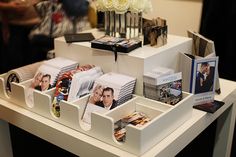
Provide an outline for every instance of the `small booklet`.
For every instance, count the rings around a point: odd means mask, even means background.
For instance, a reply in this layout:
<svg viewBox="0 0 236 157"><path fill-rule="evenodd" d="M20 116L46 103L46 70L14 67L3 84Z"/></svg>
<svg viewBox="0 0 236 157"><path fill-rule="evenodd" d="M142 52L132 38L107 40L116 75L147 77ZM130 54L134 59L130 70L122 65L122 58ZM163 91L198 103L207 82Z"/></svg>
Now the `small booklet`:
<svg viewBox="0 0 236 157"><path fill-rule="evenodd" d="M65 34L64 37L67 43L77 42L81 42L90 41L95 39L92 33L79 33L77 34Z"/></svg>
<svg viewBox="0 0 236 157"><path fill-rule="evenodd" d="M218 61L218 57L214 56L210 57L204 57L195 56L188 54L180 53L180 70L182 71L183 75L183 90L194 94L194 104L196 105L209 102L213 102L214 101L215 89L215 85L217 78Z"/></svg>
<svg viewBox="0 0 236 157"><path fill-rule="evenodd" d="M215 100L212 102L210 102L197 105L194 105L193 108L197 109L211 113L213 113L219 109L219 108L225 104L224 102Z"/></svg>
<svg viewBox="0 0 236 157"><path fill-rule="evenodd" d="M205 57L203 58L215 57L216 55L214 43L215 42L211 40L196 32L189 30L187 31L188 37L192 38L192 53L190 53L194 56L196 56ZM216 72L215 92L218 94L220 94L220 85L219 81L218 70Z"/></svg>

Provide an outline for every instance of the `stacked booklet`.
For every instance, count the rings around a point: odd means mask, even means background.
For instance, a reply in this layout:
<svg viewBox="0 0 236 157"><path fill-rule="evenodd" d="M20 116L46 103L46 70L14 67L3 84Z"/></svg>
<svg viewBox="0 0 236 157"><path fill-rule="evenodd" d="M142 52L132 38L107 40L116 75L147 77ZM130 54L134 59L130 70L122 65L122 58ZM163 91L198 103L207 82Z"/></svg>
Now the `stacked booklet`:
<svg viewBox="0 0 236 157"><path fill-rule="evenodd" d="M35 73L39 67L42 63L43 62L37 62L32 64L31 64L15 69L13 69L7 72L5 79L7 80L6 83L6 92L10 97L11 91L11 86L12 82L18 83L23 82L30 79L34 77Z"/></svg>
<svg viewBox="0 0 236 157"><path fill-rule="evenodd" d="M101 69L100 67L96 67L93 65L88 64L77 67L75 70L71 70L64 73L59 78L56 84L56 88L52 104L52 111L56 117L60 117L60 108L59 104L61 100L70 101L72 101L86 94L88 94L92 87L94 82L95 78L103 74Z"/></svg>
<svg viewBox="0 0 236 157"><path fill-rule="evenodd" d="M182 98L182 72L176 73L171 69L162 67L157 67L151 71L144 74L143 77L143 93L145 97L155 100L174 105L179 102Z"/></svg>
<svg viewBox="0 0 236 157"><path fill-rule="evenodd" d="M29 85L26 90L26 101L29 106L32 106L33 104L33 93L34 89L36 89L40 91L45 91L53 87L55 87L55 85L57 81L60 76L61 75L67 71L74 69L78 66L78 62L64 58L58 57L53 59L45 61L39 66L34 76L34 77Z"/></svg>
<svg viewBox="0 0 236 157"><path fill-rule="evenodd" d="M132 98L132 95L134 91L136 80L136 78L121 74L110 72L111 73L107 73L96 79L93 88L92 92L87 102L84 114L82 118L83 121L89 124L91 123L91 112L97 111L100 112L104 112L112 109Z"/></svg>
<svg viewBox="0 0 236 157"><path fill-rule="evenodd" d="M71 86L68 97L68 101L72 101L76 99L89 93L91 90L93 86L95 80L102 75L103 75L103 72L101 68L102 67L96 66L90 69L85 71L77 72L77 73L73 75L72 79Z"/></svg>
<svg viewBox="0 0 236 157"><path fill-rule="evenodd" d="M75 69L76 69L77 65L78 67L78 63L79 62L68 59L60 57L56 57L56 58L50 60L44 61L44 65L47 66L54 68L59 70L59 71L52 85L55 86L56 82L61 75L67 71L69 71Z"/></svg>
<svg viewBox="0 0 236 157"><path fill-rule="evenodd" d="M121 74L111 72L103 75L97 79L96 78L95 85L101 84L99 85L103 85L105 87L110 87L114 89L114 98L117 102L117 105L119 105L123 103L132 98L132 94L133 94L136 81L136 78Z"/></svg>

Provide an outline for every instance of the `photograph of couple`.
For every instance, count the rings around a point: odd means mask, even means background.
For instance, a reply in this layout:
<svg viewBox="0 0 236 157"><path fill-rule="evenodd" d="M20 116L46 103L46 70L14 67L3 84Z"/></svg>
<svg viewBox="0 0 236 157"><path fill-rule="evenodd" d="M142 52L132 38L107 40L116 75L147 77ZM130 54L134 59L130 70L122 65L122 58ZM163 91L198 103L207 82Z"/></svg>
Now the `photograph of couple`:
<svg viewBox="0 0 236 157"><path fill-rule="evenodd" d="M86 124L91 124L91 113L93 112L104 113L116 107L117 105L117 100L115 100L114 91L114 89L110 87L105 87L99 84L95 84L95 85L90 96L89 96L84 113L82 117L83 122L88 123Z"/></svg>
<svg viewBox="0 0 236 157"><path fill-rule="evenodd" d="M102 85L98 84L94 87L94 88L92 93L89 99L88 103L97 105L98 106L102 107L108 110L110 110L116 107L117 106L116 101L114 97L114 89L110 87L103 87Z"/></svg>
<svg viewBox="0 0 236 157"><path fill-rule="evenodd" d="M195 94L203 93L208 92L212 92L214 88L215 70L216 62L214 61L208 61L210 62L205 62L199 63L197 64L197 68L195 84Z"/></svg>

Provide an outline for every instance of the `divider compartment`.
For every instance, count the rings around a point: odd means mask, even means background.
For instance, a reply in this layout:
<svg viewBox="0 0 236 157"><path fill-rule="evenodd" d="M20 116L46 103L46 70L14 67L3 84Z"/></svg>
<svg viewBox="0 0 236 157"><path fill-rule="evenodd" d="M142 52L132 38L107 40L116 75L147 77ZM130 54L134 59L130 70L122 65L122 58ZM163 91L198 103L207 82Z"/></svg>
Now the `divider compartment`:
<svg viewBox="0 0 236 157"><path fill-rule="evenodd" d="M10 100L16 104L21 106L29 110L54 121L60 123L73 129L93 137L136 155L141 155L160 141L172 132L191 117L192 111L192 95L183 91L183 99L174 106L153 100L135 95L130 100L114 109L102 114L95 112L91 113L91 128L86 127L85 123L81 120L89 95L80 98L72 102L60 101L60 117L55 117L52 111L52 102L55 90L55 87L45 92L34 90L33 94L34 98L34 104L31 108L26 104L25 97L25 90L30 80L20 83L12 83L12 91ZM114 136L114 123L120 119L136 111L144 112L152 120L141 127L137 127L130 124L126 126L126 140L122 143L117 141ZM4 79L0 79L0 90L4 91ZM4 92L1 92L1 97L4 96Z"/></svg>

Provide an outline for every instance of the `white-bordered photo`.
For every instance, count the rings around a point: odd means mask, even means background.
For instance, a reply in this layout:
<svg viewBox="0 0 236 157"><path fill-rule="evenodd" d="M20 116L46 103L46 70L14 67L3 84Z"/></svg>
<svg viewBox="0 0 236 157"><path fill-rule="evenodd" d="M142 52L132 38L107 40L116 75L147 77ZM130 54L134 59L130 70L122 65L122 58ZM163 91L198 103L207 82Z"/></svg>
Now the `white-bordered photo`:
<svg viewBox="0 0 236 157"><path fill-rule="evenodd" d="M214 57L210 58L202 58L195 60L194 61L192 79L192 84L191 82L192 87L192 91L191 92L195 94L195 103L193 104L198 104L203 103L210 102L214 101L214 94L215 88L216 76L218 65L218 57Z"/></svg>

